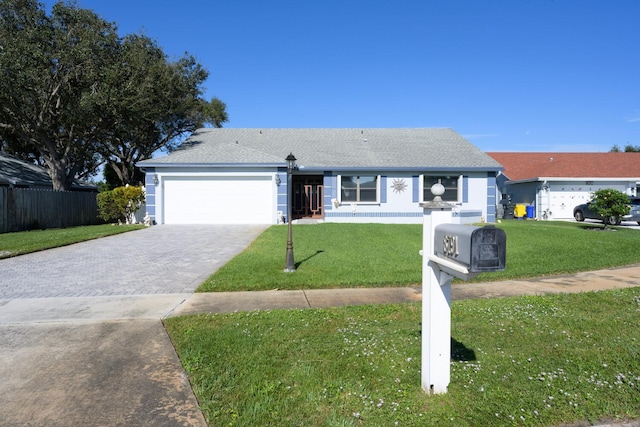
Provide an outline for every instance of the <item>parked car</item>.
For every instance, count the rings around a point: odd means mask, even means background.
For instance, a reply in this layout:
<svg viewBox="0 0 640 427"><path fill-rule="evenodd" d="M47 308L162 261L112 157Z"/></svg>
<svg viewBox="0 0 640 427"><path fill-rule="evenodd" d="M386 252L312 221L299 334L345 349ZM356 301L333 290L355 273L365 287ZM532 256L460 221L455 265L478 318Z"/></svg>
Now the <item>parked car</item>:
<svg viewBox="0 0 640 427"><path fill-rule="evenodd" d="M609 225L618 225L623 221L636 221L640 226L640 198L630 197L629 202L630 210L629 214L625 215L621 218L615 216L609 217L605 219L598 215L596 213L592 208L590 202L576 206L573 211L573 215L576 221L583 221L586 219L590 219L601 220Z"/></svg>

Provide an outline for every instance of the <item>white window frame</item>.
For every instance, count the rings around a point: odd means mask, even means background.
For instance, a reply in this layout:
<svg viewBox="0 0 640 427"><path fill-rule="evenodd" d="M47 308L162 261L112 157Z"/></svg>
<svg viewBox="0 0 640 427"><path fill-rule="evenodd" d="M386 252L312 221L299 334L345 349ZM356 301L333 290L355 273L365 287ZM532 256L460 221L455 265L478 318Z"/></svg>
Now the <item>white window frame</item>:
<svg viewBox="0 0 640 427"><path fill-rule="evenodd" d="M425 176L434 177L440 177L438 176L447 177L451 177L456 176L453 174L436 173L438 174L423 174L419 175L419 191L421 202L431 201L433 199L427 200L423 200L425 192L424 184L424 180ZM458 175L457 184L457 200L444 200L451 203L462 204L463 202L463 175Z"/></svg>
<svg viewBox="0 0 640 427"><path fill-rule="evenodd" d="M361 174L353 173L355 174L343 175L346 176L369 177L374 177L376 181L376 200L371 202L367 201L346 201L342 200L342 175L337 175L337 185L338 201L342 204L371 205L376 205L380 204L380 191L381 175L369 174ZM358 191L358 197L359 195L359 189ZM359 183L357 185L359 188Z"/></svg>

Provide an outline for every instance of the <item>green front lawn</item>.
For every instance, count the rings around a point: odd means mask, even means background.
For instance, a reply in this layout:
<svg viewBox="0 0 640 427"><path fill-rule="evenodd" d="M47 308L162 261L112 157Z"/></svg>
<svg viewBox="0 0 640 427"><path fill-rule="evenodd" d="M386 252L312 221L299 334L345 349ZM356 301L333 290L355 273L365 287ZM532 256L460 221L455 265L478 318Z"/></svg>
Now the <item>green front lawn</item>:
<svg viewBox="0 0 640 427"><path fill-rule="evenodd" d="M101 225L83 226L59 229L37 230L0 234L0 259L72 244L84 241L144 228L142 225L125 225L119 226L108 224Z"/></svg>
<svg viewBox="0 0 640 427"><path fill-rule="evenodd" d="M246 250L216 272L199 288L200 292L281 289L301 289L357 287L396 286L421 284L422 259L419 253L422 243L422 225L344 224L326 223L313 225L293 225L294 253L298 271L291 273L284 273L287 226L271 226ZM602 231L602 225L567 222L505 221L497 226L505 230L507 237L507 271L480 275L474 281L503 280L570 273L640 263L640 231L615 226L613 231Z"/></svg>
<svg viewBox="0 0 640 427"><path fill-rule="evenodd" d="M637 326L640 312L640 287L621 290L576 294L460 301L452 303L452 335L451 380L447 394L427 395L421 390L421 304L410 304L212 314L166 319L165 323L210 426L553 426L618 421L640 418L640 330Z"/></svg>

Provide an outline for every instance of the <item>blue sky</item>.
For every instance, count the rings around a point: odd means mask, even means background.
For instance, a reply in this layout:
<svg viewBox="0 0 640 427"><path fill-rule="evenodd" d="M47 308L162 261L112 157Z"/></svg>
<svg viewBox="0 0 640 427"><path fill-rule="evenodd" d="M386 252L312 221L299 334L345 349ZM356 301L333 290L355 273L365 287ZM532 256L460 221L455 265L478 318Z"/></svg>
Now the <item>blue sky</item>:
<svg viewBox="0 0 640 427"><path fill-rule="evenodd" d="M269 0L78 0L78 4L117 24L121 35L140 31L155 39L172 58L189 51L211 72L205 88L207 97L217 96L226 102L230 120L224 127L451 127L484 151L608 151L613 145L640 144L640 0L394 0Z"/></svg>

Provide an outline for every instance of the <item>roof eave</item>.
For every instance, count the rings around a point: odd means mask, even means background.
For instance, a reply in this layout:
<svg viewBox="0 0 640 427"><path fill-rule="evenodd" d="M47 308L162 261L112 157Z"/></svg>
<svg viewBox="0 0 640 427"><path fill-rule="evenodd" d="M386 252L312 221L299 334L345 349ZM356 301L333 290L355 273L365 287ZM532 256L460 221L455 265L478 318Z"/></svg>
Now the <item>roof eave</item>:
<svg viewBox="0 0 640 427"><path fill-rule="evenodd" d="M619 181L640 181L640 177L534 177L532 178L527 178L515 180L508 179L507 183L513 184L533 182L566 181L604 181L608 182Z"/></svg>
<svg viewBox="0 0 640 427"><path fill-rule="evenodd" d="M254 163L250 164L236 163L179 163L175 162L171 163L159 162L146 162L142 163L138 163L135 165L144 171L147 168L170 167L193 168L211 167L222 168L228 168L239 167L243 168L256 167L285 167L288 165L284 162L280 163Z"/></svg>
<svg viewBox="0 0 640 427"><path fill-rule="evenodd" d="M421 166L404 167L392 166L378 167L380 166L310 166L298 164L298 169L308 171L363 171L367 170L386 171L419 171L460 172L480 172L489 171L498 172L505 169L501 167L491 166L455 167ZM278 167L287 167L286 163L205 163L175 163L153 162L146 162L144 163L137 163L136 166L143 170L150 168L164 168L168 167L193 168L211 167L220 168L244 168L259 167L263 168Z"/></svg>
<svg viewBox="0 0 640 427"><path fill-rule="evenodd" d="M414 172L417 171L452 172L484 172L488 171L497 172L503 170L500 168L489 166L467 167L449 167L427 166L413 166L409 167L403 166L386 166L384 167L376 166L310 166L299 165L300 169L316 171L369 171L373 170L380 171Z"/></svg>

